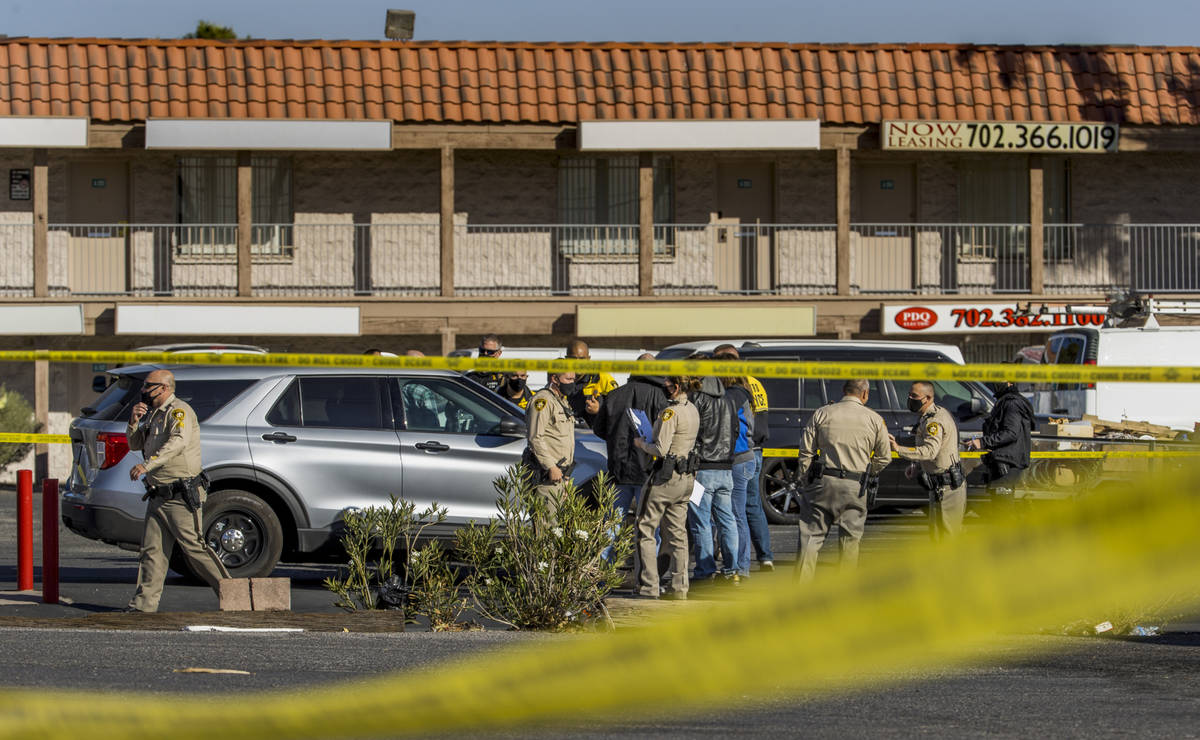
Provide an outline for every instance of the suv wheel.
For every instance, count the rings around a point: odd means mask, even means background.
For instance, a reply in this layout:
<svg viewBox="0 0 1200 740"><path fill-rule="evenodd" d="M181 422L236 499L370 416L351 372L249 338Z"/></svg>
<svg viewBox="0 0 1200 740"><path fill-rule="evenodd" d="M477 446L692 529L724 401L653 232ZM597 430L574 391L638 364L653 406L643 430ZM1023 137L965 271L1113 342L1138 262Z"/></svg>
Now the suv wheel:
<svg viewBox="0 0 1200 740"><path fill-rule="evenodd" d="M232 577L241 578L269 576L280 559L284 539L282 526L277 516L268 504L255 494L234 489L211 492L204 506L204 539L223 562ZM181 552L177 549L172 558L172 568L181 573L191 576Z"/></svg>
<svg viewBox="0 0 1200 740"><path fill-rule="evenodd" d="M799 519L799 510L802 487L797 474L798 466L794 461L778 458L768 458L764 462L759 489L765 514L772 524L796 524Z"/></svg>

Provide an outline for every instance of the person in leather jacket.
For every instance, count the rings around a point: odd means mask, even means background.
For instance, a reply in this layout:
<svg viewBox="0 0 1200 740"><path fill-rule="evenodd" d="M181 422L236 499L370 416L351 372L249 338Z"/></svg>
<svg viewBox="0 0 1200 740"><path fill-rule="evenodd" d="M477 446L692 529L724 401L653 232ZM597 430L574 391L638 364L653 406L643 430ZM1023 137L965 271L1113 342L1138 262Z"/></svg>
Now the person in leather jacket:
<svg viewBox="0 0 1200 740"><path fill-rule="evenodd" d="M733 478L733 450L739 424L736 410L721 381L710 375L702 379L700 389L690 394L691 402L699 409L700 431L696 441L696 448L701 458L695 481L705 489L699 504L689 503L689 527L697 554L693 582L703 582L714 578L717 571L714 554L713 525L714 519L724 558L722 575L734 584L740 581L737 571L738 529L732 506Z"/></svg>
<svg viewBox="0 0 1200 740"><path fill-rule="evenodd" d="M1034 412L1031 405L1014 384L1005 382L995 388L996 403L982 427L983 436L967 441L965 447L969 450L988 450L983 459L987 472L989 490L993 496L1011 496L1024 471L1030 465L1031 434L1035 427Z"/></svg>

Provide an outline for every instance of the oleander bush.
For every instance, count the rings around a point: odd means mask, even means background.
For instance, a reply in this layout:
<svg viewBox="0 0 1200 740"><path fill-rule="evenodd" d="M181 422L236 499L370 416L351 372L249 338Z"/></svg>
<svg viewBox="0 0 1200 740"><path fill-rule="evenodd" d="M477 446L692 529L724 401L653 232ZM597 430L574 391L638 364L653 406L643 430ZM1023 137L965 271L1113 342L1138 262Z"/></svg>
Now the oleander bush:
<svg viewBox="0 0 1200 740"><path fill-rule="evenodd" d="M623 581L619 568L633 551L633 531L613 509L617 489L602 473L594 484L594 496L579 490L569 480L555 514L551 516L547 502L539 496L526 468L517 465L494 483L498 492L497 517L482 525L473 523L458 532L456 551L469 567L465 582L474 608L481 616L517 629L565 630L610 623L603 599ZM610 557L604 557L609 544L614 547Z"/></svg>
<svg viewBox="0 0 1200 740"><path fill-rule="evenodd" d="M434 631L456 629L467 601L461 597L447 553L437 541L422 541L425 529L445 521L447 509L435 503L418 513L414 503L391 496L389 505L348 510L342 514L344 529L341 539L349 562L335 578L326 578L323 585L338 597L335 605L348 610L387 608L404 609L407 622L415 615L428 617ZM398 567L396 561L397 548L404 557Z"/></svg>
<svg viewBox="0 0 1200 740"><path fill-rule="evenodd" d="M20 394L0 385L0 432L9 433L36 433L40 428L34 419L34 411L26 399ZM31 443L0 443L0 471L23 460L29 453L32 447Z"/></svg>

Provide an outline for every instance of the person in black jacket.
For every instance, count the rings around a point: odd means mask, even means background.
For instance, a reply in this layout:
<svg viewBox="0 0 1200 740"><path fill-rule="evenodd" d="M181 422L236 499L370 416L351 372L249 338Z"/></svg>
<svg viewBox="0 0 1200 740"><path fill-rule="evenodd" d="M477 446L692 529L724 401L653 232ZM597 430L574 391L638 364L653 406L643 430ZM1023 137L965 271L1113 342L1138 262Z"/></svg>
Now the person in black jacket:
<svg viewBox="0 0 1200 740"><path fill-rule="evenodd" d="M689 395L699 412L700 430L696 443L700 461L695 480L704 490L699 504L689 503L689 530L698 553L692 583L710 581L716 577L717 569L714 553L713 528L714 519L724 559L723 577L734 584L740 581L737 571L738 529L732 506L733 480L733 450L739 427L737 412L721 381L715 377L709 376L702 379L700 389Z"/></svg>
<svg viewBox="0 0 1200 740"><path fill-rule="evenodd" d="M986 467L989 492L995 497L1012 497L1014 489L1019 483L1024 471L1030 465L1031 434L1035 426L1034 413L1031 405L1014 384L1005 382L995 387L996 403L982 427L983 436L968 441L965 446L967 450L988 450L983 460Z"/></svg>
<svg viewBox="0 0 1200 740"><path fill-rule="evenodd" d="M598 413L594 417L592 431L607 443L608 471L617 490L616 507L623 517L635 510L639 495L651 474L652 460L648 455L635 447L633 440L640 435L634 421L635 411L641 411L640 423L650 425L670 403L665 391L663 377L633 375L625 385L617 388L606 395ZM638 360L654 359L652 354L643 354ZM648 425L644 433L650 434L652 429Z"/></svg>

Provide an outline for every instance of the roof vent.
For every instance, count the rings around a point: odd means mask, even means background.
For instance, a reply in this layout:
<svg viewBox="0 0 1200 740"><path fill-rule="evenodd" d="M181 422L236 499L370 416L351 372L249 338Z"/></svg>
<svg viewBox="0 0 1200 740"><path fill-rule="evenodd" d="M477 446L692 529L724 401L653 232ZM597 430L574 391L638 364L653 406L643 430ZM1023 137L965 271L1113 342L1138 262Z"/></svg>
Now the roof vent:
<svg viewBox="0 0 1200 740"><path fill-rule="evenodd" d="M393 40L411 40L413 37L415 17L415 12L410 10L388 9L386 14L385 33L386 38Z"/></svg>

